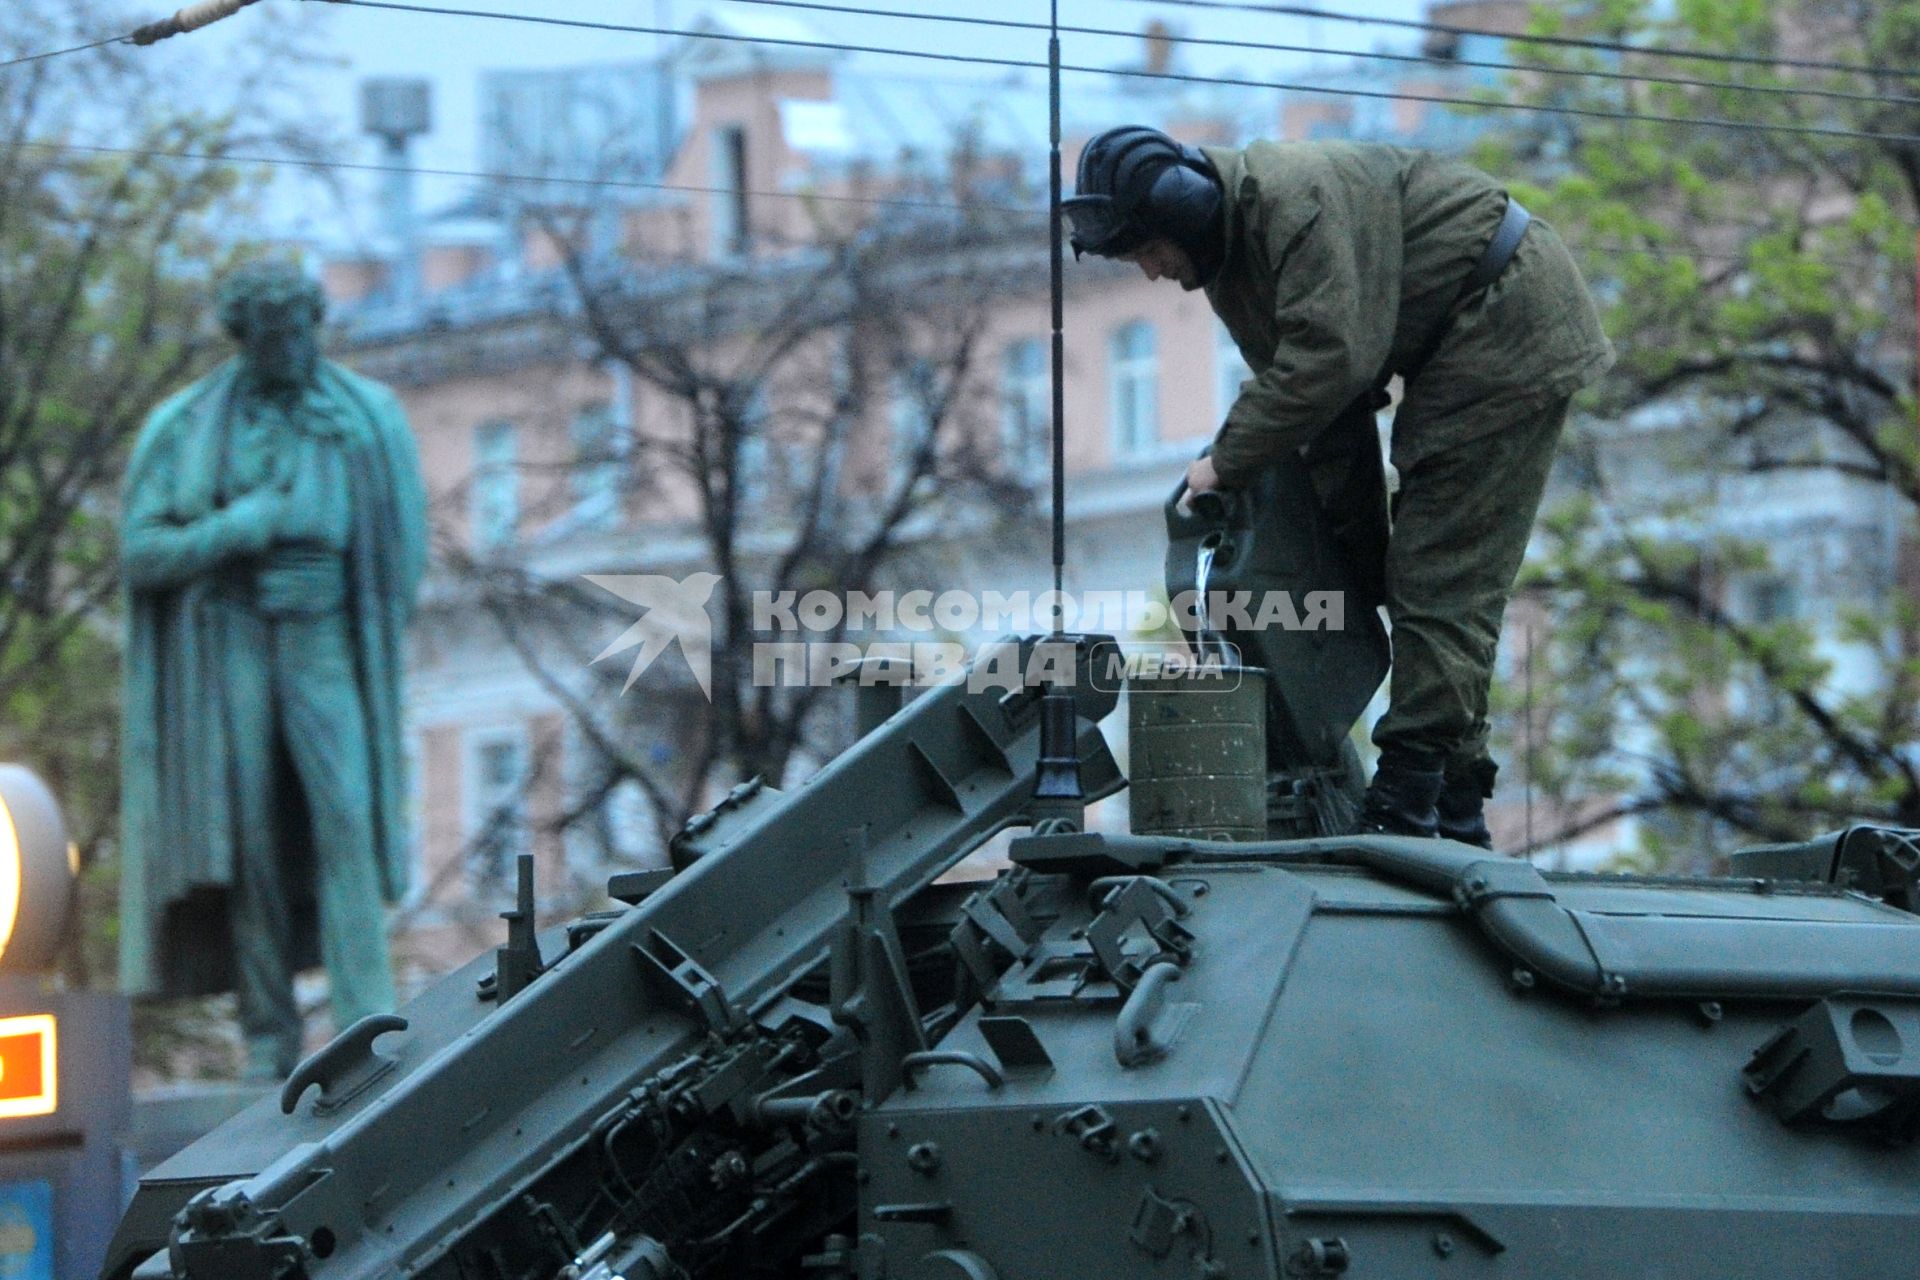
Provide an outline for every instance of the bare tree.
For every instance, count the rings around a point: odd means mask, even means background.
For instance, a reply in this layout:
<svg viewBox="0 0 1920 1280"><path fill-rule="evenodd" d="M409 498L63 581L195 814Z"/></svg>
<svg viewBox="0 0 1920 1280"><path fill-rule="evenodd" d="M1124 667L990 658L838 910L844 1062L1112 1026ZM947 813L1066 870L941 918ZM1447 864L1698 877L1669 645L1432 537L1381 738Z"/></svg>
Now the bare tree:
<svg viewBox="0 0 1920 1280"><path fill-rule="evenodd" d="M195 79L178 58L163 60L117 45L23 63L0 73L0 587L0 751L40 770L62 798L85 865L110 855L118 808L119 570L116 555L118 486L134 438L153 407L215 360L221 346L212 318L211 283L228 264L257 249L260 177L226 157L264 145L304 153L319 145L308 129L281 127L286 59L299 49L282 26L238 45L214 79ZM135 20L118 4L87 2L11 13L0 43L0 59L66 47L130 29ZM111 978L114 869L106 864L82 880L83 941L66 956L69 975L82 984Z"/></svg>
<svg viewBox="0 0 1920 1280"><path fill-rule="evenodd" d="M830 752L842 719L823 712L824 688L755 678L754 643L778 638L755 622L754 599L882 589L908 549L934 542L964 521L993 520L1027 505L1027 484L1000 463L998 406L981 377L983 336L993 304L1039 277L1045 238L1034 224L917 217L717 263L651 261L592 249L591 213L543 218L548 241L563 246L570 328L590 358L622 371L649 409L631 428L575 441L564 465L575 483L549 490L578 505L585 474L631 523L633 553L606 573L718 574L708 608L713 628L710 700L672 662L656 667L623 699L624 664L611 662L583 681L596 652L634 618L627 604L577 577L542 572L529 555L490 555L447 544L441 553L566 716L595 767L576 773L578 795L562 813L567 824L593 819L617 790L639 791L657 849L726 787L754 777L779 786L799 761ZM832 643L846 636L845 618L805 639Z"/></svg>

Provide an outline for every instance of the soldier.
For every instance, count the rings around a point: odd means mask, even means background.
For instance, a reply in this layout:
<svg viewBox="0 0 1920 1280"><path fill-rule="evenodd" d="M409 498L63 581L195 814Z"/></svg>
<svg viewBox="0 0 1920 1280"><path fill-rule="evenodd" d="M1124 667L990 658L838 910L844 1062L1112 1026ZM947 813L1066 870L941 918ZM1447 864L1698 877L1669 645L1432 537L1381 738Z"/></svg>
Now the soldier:
<svg viewBox="0 0 1920 1280"><path fill-rule="evenodd" d="M1123 126L1094 137L1080 155L1076 196L1065 202L1075 250L1136 263L1148 277L1202 290L1253 370L1206 455L1188 469L1190 492L1246 486L1265 465L1309 444L1352 403L1400 375L1405 391L1394 421L1390 455L1400 478L1385 564L1384 599L1393 635L1391 703L1372 735L1381 753L1360 820L1364 830L1450 837L1491 847L1482 809L1497 770L1486 747L1488 692L1503 613L1530 534L1572 393L1608 369L1614 357L1582 278L1562 241L1485 174L1463 163L1381 143L1255 143L1243 149L1188 147L1149 127Z"/></svg>
<svg viewBox="0 0 1920 1280"><path fill-rule="evenodd" d="M320 289L294 269L270 263L243 269L220 287L220 321L239 346L238 356L157 408L136 444L127 479L122 553L130 601L123 784L122 979L128 991L171 996L236 990L252 1079L286 1076L297 1060L302 1028L293 993L293 972L324 960L336 1025L394 1007L382 905L401 895L408 873L400 692L405 636L426 554L425 499L413 440L393 393L319 356Z"/></svg>

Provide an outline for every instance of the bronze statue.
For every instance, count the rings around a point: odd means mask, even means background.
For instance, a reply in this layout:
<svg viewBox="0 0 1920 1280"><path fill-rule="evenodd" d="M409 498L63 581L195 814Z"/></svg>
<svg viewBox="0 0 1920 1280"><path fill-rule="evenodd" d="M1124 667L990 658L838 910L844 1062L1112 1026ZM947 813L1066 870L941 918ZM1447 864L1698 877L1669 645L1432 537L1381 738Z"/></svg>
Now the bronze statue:
<svg viewBox="0 0 1920 1280"><path fill-rule="evenodd" d="M291 986L294 972L324 961L339 1027L395 1003L382 910L404 892L408 871L401 690L405 633L425 559L425 500L414 441L391 391L318 356L317 331L325 306L317 285L290 267L268 264L240 270L219 289L219 321L240 347L237 357L160 405L139 436L127 476L122 554L129 594L123 770L122 984L132 994L181 996L236 990L252 1079L287 1074L298 1059L301 1028Z"/></svg>

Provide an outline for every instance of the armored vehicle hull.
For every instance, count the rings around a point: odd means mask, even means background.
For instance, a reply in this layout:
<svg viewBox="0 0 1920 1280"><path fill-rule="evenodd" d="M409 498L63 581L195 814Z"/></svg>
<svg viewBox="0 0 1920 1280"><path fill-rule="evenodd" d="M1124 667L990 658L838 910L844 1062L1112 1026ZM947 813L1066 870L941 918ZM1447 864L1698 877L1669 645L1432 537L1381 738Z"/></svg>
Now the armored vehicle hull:
<svg viewBox="0 0 1920 1280"><path fill-rule="evenodd" d="M1802 1018L1843 951L1880 990L1912 990L1919 921L1876 902L1749 881L1675 882L1527 874L1513 885L1466 888L1490 870L1483 852L1441 842L1376 840L1335 847L1171 847L1153 874L1190 908L1191 957L1157 993L1151 1017L1124 1020L1117 995L1093 982L1070 998L1020 985L1094 928L1075 879L1037 891L1061 912L1011 981L941 1043L997 1061L981 1024L1014 1015L1028 1023L1053 1066L1010 1071L1000 1089L948 1067L861 1117L861 1231L885 1240L885 1258L911 1275L919 1261L961 1246L998 1277L1223 1276L1827 1277L1912 1275L1920 1239L1920 1154L1886 1126L1808 1116L1790 1128L1746 1075L1758 1048ZM1821 1002L1852 1027L1920 1029L1907 995ZM937 1224L890 1223L890 1207L922 1201L953 1206ZM929 1173L911 1155L930 1146L943 1157ZM1152 1048L1144 1052L1123 1039L1140 1027ZM1901 1127L1890 1091L1881 1122Z"/></svg>
<svg viewBox="0 0 1920 1280"><path fill-rule="evenodd" d="M390 1020L356 1028L297 1072L282 1097L235 1119L142 1180L104 1274L194 1280L604 1280L678 1276L1120 1280L1124 1277L1820 1277L1895 1280L1920 1269L1920 919L1875 897L1819 882L1558 876L1448 841L1363 837L1240 844L1077 832L1066 822L1013 842L1011 868L989 883L949 884L939 877L997 830L1028 821L1040 753L1037 691L955 686L928 691L795 792L744 789L682 837L692 867L662 884L616 883L627 904L453 974ZM1123 785L1096 727L1113 705L1079 665L1073 680L1081 779L1090 798Z"/></svg>

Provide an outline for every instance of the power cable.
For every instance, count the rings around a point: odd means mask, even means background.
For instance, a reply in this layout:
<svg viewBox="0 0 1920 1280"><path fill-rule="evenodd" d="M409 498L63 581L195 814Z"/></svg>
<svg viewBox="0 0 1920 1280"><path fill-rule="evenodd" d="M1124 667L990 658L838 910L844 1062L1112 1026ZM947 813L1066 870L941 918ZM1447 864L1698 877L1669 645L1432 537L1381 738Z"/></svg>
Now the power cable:
<svg viewBox="0 0 1920 1280"><path fill-rule="evenodd" d="M1480 60L1379 50L1326 49L1315 46L1187 35L1168 31L1160 37L1171 43L1264 52L1290 53L1419 64L1448 68L1457 67L1723 90L1764 95L1823 98L1844 101L1920 106L1920 97L1855 92L1811 87L1763 85L1529 63ZM826 4L811 0L734 0L747 5L1018 30L1048 31L1048 24L1020 20ZM1113 28L1061 25L1060 32L1132 40L1141 39L1140 32Z"/></svg>
<svg viewBox="0 0 1920 1280"><path fill-rule="evenodd" d="M195 30L228 17L258 0L199 0L163 19L144 24L131 32L112 36L77 46L16 57L0 63L0 69L99 48L110 44L121 43L143 46Z"/></svg>
<svg viewBox="0 0 1920 1280"><path fill-rule="evenodd" d="M126 35L122 34L75 46L20 56L0 63L0 69L91 50L111 44L125 42L130 38Z"/></svg>
<svg viewBox="0 0 1920 1280"><path fill-rule="evenodd" d="M1789 125L1711 117L1677 116L1381 90L1332 87L1221 76L1211 77L1164 71L1061 64L1062 72L1282 91L1486 109L1516 110L1539 114L1677 126L1715 128L1741 132L1824 137L1920 145L1920 135L1809 125ZM317 0L344 7L499 20L551 26L652 35L664 35L850 53L863 53L1002 67L1043 68L1045 64L1031 60L721 32L613 23L530 14L421 5L388 0Z"/></svg>
<svg viewBox="0 0 1920 1280"><path fill-rule="evenodd" d="M809 191L719 188L701 185L605 178L589 178L399 165L293 157L253 156L123 147L28 139L12 144L36 149L143 158L359 172L394 173L498 182L729 195L741 194L749 197L910 208L948 212L995 212L1043 219L1047 210L1037 206L896 197L863 196ZM1579 255L1645 256L1661 261L1710 261L1740 264L1749 260L1745 255L1584 239L1569 246ZM1798 252L1794 259L1839 268L1859 265L1859 258L1838 259Z"/></svg>
<svg viewBox="0 0 1920 1280"><path fill-rule="evenodd" d="M21 140L13 145L43 149L118 156L202 161L207 163L252 164L297 168L476 179L509 183L553 184L608 189L627 189L761 197L964 212L994 212L1043 217L1045 212L1042 208L977 202L968 204L901 197L875 197L807 191L783 191L725 188L687 184L620 179L508 173L294 157L256 156L120 147L39 140Z"/></svg>
<svg viewBox="0 0 1920 1280"><path fill-rule="evenodd" d="M1228 10L1431 31L1458 36L1482 36L1510 42L1699 61L1854 73L1874 76L1920 79L1920 70L1872 66L1864 64L1685 49L1584 37L1508 32L1441 23L1335 11L1295 5L1250 3L1245 0L1134 0L1138 2L1205 10Z"/></svg>

